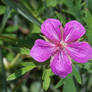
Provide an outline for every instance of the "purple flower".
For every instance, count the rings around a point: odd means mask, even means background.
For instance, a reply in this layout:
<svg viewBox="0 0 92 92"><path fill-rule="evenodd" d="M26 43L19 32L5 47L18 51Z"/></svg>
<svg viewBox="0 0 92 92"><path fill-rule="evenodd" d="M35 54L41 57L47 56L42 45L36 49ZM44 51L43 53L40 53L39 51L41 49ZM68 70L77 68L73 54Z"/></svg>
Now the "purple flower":
<svg viewBox="0 0 92 92"><path fill-rule="evenodd" d="M36 40L34 45L30 52L30 56L32 56L35 60L39 62L43 62L50 58L51 56L50 65L51 69L54 74L58 75L63 78L65 78L68 74L72 72L72 60L73 58L76 62L80 63L84 63L89 61L92 57L92 49L88 43L86 42L79 42L80 37L82 37L85 33L85 29L82 24L81 24L77 21L74 20L67 23L66 24L64 28L62 26L61 22L59 20L55 19L48 19L46 20L45 20L43 24L41 26L41 31L43 34L47 39L46 41L40 39Z"/></svg>

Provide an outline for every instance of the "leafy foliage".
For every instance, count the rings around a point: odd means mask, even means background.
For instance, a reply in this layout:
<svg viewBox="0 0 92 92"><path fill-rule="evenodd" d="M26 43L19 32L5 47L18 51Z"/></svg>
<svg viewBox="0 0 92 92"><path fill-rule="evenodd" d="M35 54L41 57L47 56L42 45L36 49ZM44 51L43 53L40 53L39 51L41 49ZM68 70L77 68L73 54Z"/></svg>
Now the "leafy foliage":
<svg viewBox="0 0 92 92"><path fill-rule="evenodd" d="M67 77L64 83L64 87L63 92L68 92L68 91L72 92L76 92L76 90L74 82L72 76L71 75Z"/></svg>
<svg viewBox="0 0 92 92"><path fill-rule="evenodd" d="M51 75L51 69L45 69L43 72L42 81L43 79L43 89L47 90L49 88L51 79L50 77Z"/></svg>
<svg viewBox="0 0 92 92"><path fill-rule="evenodd" d="M22 68L18 70L14 73L9 76L7 80L13 80L23 75L27 72L31 70L36 67L34 63L34 65L32 64L33 65L29 65Z"/></svg>

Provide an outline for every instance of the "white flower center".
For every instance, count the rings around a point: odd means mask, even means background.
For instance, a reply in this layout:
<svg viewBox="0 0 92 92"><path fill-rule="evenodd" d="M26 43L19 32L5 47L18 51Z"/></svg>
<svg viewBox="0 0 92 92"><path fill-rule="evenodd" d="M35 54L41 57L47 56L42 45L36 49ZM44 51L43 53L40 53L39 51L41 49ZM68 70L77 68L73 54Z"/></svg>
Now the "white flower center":
<svg viewBox="0 0 92 92"><path fill-rule="evenodd" d="M60 44L62 49L66 47L67 45L68 44L63 41L61 41Z"/></svg>

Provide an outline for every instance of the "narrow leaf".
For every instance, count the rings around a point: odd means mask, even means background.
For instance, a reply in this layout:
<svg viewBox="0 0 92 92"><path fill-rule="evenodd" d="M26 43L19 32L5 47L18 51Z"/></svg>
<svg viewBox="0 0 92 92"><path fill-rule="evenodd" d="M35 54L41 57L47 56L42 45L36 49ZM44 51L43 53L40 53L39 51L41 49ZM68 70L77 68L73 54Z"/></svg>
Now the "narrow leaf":
<svg viewBox="0 0 92 92"><path fill-rule="evenodd" d="M87 34L86 32L87 38L92 47L92 15L89 10L85 10L84 12L85 14L84 21L87 25L87 29L86 27L87 30Z"/></svg>
<svg viewBox="0 0 92 92"><path fill-rule="evenodd" d="M11 8L9 7L7 7L4 15L2 21L0 31L1 34L3 30L7 21L9 16L11 12Z"/></svg>
<svg viewBox="0 0 92 92"><path fill-rule="evenodd" d="M32 62L22 62L21 65L24 66L34 66L34 63Z"/></svg>
<svg viewBox="0 0 92 92"><path fill-rule="evenodd" d="M7 79L8 80L13 80L23 75L27 72L35 68L37 66L33 65L31 66L27 66L18 70L14 73L10 75Z"/></svg>
<svg viewBox="0 0 92 92"><path fill-rule="evenodd" d="M74 65L73 66L72 76L73 74L74 76L80 85L82 83L80 75L78 71Z"/></svg>
<svg viewBox="0 0 92 92"><path fill-rule="evenodd" d="M36 24L40 26L42 24L29 12L26 8L26 7L19 3L19 5L17 2L17 5L14 1L10 0L4 0L5 3L12 8L13 8L21 15L31 22Z"/></svg>
<svg viewBox="0 0 92 92"><path fill-rule="evenodd" d="M55 88L58 88L64 84L65 79L61 79L56 85Z"/></svg>

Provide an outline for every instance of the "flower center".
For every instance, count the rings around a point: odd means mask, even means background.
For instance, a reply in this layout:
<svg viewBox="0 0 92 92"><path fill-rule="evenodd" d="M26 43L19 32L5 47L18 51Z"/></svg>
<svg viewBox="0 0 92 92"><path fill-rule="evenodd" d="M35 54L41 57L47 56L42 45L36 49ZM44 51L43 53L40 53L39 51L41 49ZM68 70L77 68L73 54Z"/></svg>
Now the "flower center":
<svg viewBox="0 0 92 92"><path fill-rule="evenodd" d="M63 41L60 42L61 46L62 49L66 47L68 45Z"/></svg>
<svg viewBox="0 0 92 92"><path fill-rule="evenodd" d="M57 43L57 47L60 49L64 49L67 45L68 44L63 41L61 41L58 45Z"/></svg>

